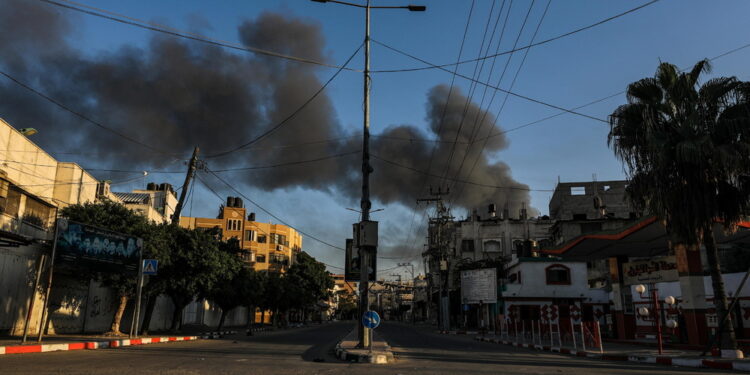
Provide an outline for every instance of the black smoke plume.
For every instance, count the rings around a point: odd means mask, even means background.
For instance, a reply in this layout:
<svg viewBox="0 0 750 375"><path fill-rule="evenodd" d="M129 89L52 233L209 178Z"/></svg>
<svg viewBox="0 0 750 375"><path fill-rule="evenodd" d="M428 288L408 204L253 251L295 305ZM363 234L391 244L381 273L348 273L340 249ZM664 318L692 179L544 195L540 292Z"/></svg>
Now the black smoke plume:
<svg viewBox="0 0 750 375"><path fill-rule="evenodd" d="M84 151L98 156L77 156L84 166L94 163L125 169L163 168L187 158L194 146L198 144L204 157L232 149L255 137L288 116L323 85L317 74L328 76L333 70L267 56L235 53L213 46L155 33L143 46L123 45L102 53L92 53L76 42L78 15L45 3L20 0L0 1L0 68L77 111L121 133L157 148L159 153L86 123L0 76L0 116L18 128L35 127L41 131L35 139L43 148L59 151ZM490 138L486 144L480 139L498 131L492 114L483 112L455 88L448 99L448 88L438 85L427 94L427 133L412 125L393 125L373 139L372 152L379 157L445 178L432 177L373 158L372 197L384 203L396 202L411 206L415 197L426 194L428 186L452 186L452 191L464 193L453 202L460 207L478 207L491 202L515 210L530 197L521 185L512 178L507 164L489 162L487 155L509 146L503 135ZM276 132L245 149L224 156L206 159L210 168L219 169L280 164L361 150L361 134L343 130L329 96L324 92ZM357 201L361 187L359 155L349 155L308 164L230 173L225 176L265 190L299 187L340 194L350 201ZM238 26L239 39L243 44L313 60L337 63L329 58L320 25L308 20L267 12ZM457 178L505 188L487 188L456 183ZM436 139L440 142L423 142L423 138Z"/></svg>

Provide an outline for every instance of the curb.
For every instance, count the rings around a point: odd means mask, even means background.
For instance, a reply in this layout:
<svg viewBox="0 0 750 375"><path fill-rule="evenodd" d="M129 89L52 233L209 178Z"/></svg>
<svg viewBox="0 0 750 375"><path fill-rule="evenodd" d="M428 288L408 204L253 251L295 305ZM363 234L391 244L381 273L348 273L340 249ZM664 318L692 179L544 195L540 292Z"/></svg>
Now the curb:
<svg viewBox="0 0 750 375"><path fill-rule="evenodd" d="M393 363L393 356L388 345L386 348L386 352L374 352L371 354L354 354L341 347L341 342L339 342L335 348L336 357L342 360L349 362L381 364Z"/></svg>
<svg viewBox="0 0 750 375"><path fill-rule="evenodd" d="M635 356L603 354L572 350L567 348L543 346L531 344L520 343L477 336L475 340L480 341L538 350L548 351L580 357L610 361L627 361L631 362L683 367L704 368L728 370L734 370L750 372L750 362L741 361L725 361L706 359L684 358L676 358L665 356Z"/></svg>
<svg viewBox="0 0 750 375"><path fill-rule="evenodd" d="M111 340L79 342L70 343L54 344L22 345L4 346L0 346L0 355L9 354L17 354L36 353L60 351L85 350L92 350L108 348L113 348L160 343L187 341L194 341L200 339L211 339L220 338L222 335L236 333L235 331L223 331L217 332L204 333L200 336L153 337L149 338Z"/></svg>

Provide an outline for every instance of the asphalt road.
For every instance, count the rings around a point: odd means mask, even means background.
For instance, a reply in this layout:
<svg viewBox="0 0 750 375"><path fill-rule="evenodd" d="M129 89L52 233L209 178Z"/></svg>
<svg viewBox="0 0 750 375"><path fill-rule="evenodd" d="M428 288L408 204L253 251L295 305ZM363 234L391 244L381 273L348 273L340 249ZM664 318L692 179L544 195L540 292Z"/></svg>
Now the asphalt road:
<svg viewBox="0 0 750 375"><path fill-rule="evenodd" d="M540 352L475 341L470 337L435 334L430 327L414 327L404 324L386 322L377 330L390 342L398 361L390 365L376 365L341 362L333 356L332 349L336 342L353 327L353 323L337 323L252 336L236 335L225 339L170 343L91 351L57 352L0 356L0 374L248 374L387 374L391 375L426 374L652 374L718 373L669 367L598 361Z"/></svg>

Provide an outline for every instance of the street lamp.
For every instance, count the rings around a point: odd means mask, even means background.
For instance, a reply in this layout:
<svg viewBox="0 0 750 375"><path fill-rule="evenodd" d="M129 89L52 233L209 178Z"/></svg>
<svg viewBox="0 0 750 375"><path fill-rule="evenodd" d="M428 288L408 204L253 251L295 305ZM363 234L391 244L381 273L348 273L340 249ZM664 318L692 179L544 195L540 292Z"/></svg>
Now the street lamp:
<svg viewBox="0 0 750 375"><path fill-rule="evenodd" d="M658 293L658 289L654 287L651 288L651 296L644 295L647 289L645 285L641 284L636 286L635 287L635 291L640 294L642 299L649 300L653 309L653 313L646 307L642 307L638 308L637 312L645 320L650 320L655 322L657 333L658 353L663 354L663 346L661 320L661 312L663 309L660 305ZM675 305L677 301L674 296L668 296L664 298L664 303L669 306ZM677 328L678 324L674 319L669 319L666 323L667 327L673 329Z"/></svg>
<svg viewBox="0 0 750 375"><path fill-rule="evenodd" d="M311 0L320 3L333 3L365 9L365 28L364 51L365 58L364 71L364 85L363 126L362 187L361 208L362 212L362 222L369 222L371 203L370 198L369 175L374 171L370 164L369 143L370 135L369 131L370 91L370 9L405 9L411 11L425 11L427 7L416 5L394 6L370 6L370 0L366 0L365 5L336 0ZM361 264L360 270L366 270L361 272L360 291L360 317L367 311L369 273L367 273L369 260L367 252L372 251L374 259L377 248L368 249L361 245L359 249ZM360 319L358 331L359 341L358 347L371 347L371 338L369 330L365 328Z"/></svg>

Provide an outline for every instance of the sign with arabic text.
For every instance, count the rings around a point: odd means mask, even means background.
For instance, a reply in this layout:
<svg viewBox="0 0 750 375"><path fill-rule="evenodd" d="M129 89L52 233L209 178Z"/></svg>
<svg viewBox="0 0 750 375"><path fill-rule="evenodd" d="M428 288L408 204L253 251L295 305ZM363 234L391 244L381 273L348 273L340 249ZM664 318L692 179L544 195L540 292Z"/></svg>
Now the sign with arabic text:
<svg viewBox="0 0 750 375"><path fill-rule="evenodd" d="M634 261L623 264L623 273L624 285L650 284L651 283L677 281L679 277L676 258L673 256L665 256L663 257L654 257L650 259Z"/></svg>
<svg viewBox="0 0 750 375"><path fill-rule="evenodd" d="M126 270L137 274L138 268L138 262L143 245L142 239L136 237L59 218L56 242L57 250L56 261L76 266L87 266L96 270L116 272Z"/></svg>

